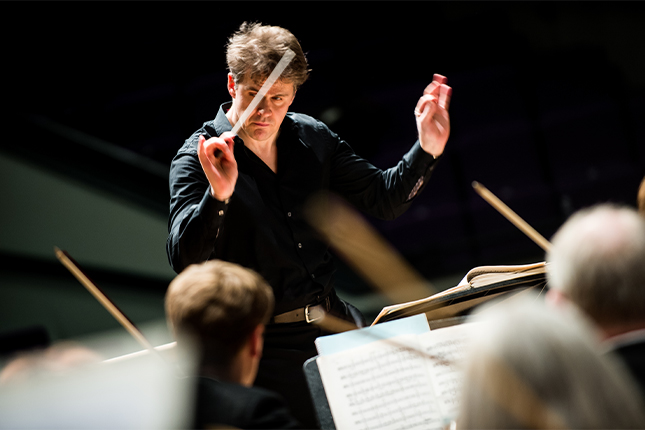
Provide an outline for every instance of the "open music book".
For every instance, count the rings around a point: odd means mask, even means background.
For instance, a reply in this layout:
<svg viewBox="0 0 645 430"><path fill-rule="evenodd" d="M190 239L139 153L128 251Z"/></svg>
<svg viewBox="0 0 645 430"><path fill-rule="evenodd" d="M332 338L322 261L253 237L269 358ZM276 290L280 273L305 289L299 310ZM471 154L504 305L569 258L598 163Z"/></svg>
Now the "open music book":
<svg viewBox="0 0 645 430"><path fill-rule="evenodd" d="M518 292L531 287L543 288L546 284L546 262L521 265L480 266L471 269L457 286L451 288L423 299L384 307L371 325L421 313L425 313L429 321L455 317L484 302L508 293Z"/></svg>
<svg viewBox="0 0 645 430"><path fill-rule="evenodd" d="M459 366L463 358L468 339L476 326L472 322L415 334L403 334L361 343L353 348L341 348L340 352L328 354L321 353L316 360L336 429L345 430L443 429L451 420L456 419L462 376ZM410 318L421 318L427 326L424 315L418 315ZM352 331L335 335L339 339ZM353 331L359 332L370 328Z"/></svg>

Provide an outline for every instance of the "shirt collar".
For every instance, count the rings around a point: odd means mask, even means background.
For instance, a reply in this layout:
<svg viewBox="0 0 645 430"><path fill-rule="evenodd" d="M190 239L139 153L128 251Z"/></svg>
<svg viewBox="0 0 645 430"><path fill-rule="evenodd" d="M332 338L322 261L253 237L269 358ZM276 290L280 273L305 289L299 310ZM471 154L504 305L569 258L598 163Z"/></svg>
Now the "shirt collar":
<svg viewBox="0 0 645 430"><path fill-rule="evenodd" d="M219 136L223 133L232 130L232 126L226 116L226 112L229 110L232 105L231 101L221 104L216 117L213 122L213 126L215 130L217 136Z"/></svg>

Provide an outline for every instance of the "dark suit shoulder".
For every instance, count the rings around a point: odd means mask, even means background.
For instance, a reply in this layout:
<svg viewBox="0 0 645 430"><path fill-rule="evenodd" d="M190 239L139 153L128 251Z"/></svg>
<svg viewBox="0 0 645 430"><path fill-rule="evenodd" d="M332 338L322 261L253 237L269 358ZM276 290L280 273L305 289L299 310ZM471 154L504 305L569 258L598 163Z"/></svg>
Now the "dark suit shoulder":
<svg viewBox="0 0 645 430"><path fill-rule="evenodd" d="M640 341L617 346L614 351L624 363L638 385L645 398L645 339L641 339Z"/></svg>
<svg viewBox="0 0 645 430"><path fill-rule="evenodd" d="M284 400L276 393L257 387L247 387L236 384L221 382L208 378L199 378L197 389L197 406L195 424L195 428L207 428L219 425L227 425L242 429L294 429L301 428L299 424L293 417L288 409Z"/></svg>

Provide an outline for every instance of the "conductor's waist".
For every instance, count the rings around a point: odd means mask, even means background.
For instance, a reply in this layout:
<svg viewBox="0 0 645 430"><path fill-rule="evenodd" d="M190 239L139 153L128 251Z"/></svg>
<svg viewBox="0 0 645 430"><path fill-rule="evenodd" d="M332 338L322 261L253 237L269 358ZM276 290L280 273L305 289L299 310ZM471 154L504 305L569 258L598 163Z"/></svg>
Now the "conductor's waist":
<svg viewBox="0 0 645 430"><path fill-rule="evenodd" d="M308 323L314 322L323 318L326 313L330 311L331 307L331 302L328 294L319 304L311 304L273 316L269 322L273 324L289 323L300 322L304 321Z"/></svg>

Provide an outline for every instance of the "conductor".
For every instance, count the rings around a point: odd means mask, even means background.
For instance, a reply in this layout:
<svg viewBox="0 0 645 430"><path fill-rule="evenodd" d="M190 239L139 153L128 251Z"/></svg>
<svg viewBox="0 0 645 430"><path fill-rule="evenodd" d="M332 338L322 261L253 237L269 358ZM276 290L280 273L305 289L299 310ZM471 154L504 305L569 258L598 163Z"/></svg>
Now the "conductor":
<svg viewBox="0 0 645 430"><path fill-rule="evenodd" d="M316 354L314 339L322 334L321 329L311 323L327 312L360 325L366 325L363 316L355 307L337 297L333 283L334 264L327 245L305 218L303 210L309 198L321 191L328 190L339 195L359 209L379 219L393 219L404 213L424 187L444 150L450 131L448 108L452 92L445 77L437 74L424 91L414 109L418 138L397 165L383 171L356 154L349 145L320 121L304 114L288 112L298 90L309 76L307 60L297 39L287 29L255 23L244 23L229 39L226 49L228 69L227 87L232 101L222 104L215 119L206 122L186 140L172 161L169 180L171 197L167 251L171 266L178 273L191 264L216 259L233 262L258 272L272 287L275 298L274 313L265 331L264 351L255 385L275 390L286 398L297 419L311 428L316 425L302 367L303 362ZM231 131L288 49L296 55L242 123L236 135ZM379 124L375 122L365 136L378 133Z"/></svg>

